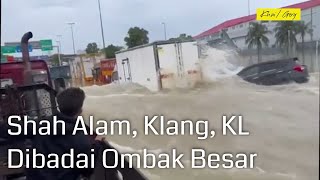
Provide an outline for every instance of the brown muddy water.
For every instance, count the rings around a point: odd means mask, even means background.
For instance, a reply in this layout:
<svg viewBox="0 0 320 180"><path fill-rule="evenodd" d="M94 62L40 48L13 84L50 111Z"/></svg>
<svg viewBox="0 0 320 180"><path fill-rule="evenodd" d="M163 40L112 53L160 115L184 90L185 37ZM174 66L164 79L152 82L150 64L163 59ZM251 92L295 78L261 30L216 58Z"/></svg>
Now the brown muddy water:
<svg viewBox="0 0 320 180"><path fill-rule="evenodd" d="M232 75L218 79L213 79L195 88L174 90L166 92L151 92L136 84L97 86L83 88L87 95L84 111L84 115L93 115L95 119L113 120L118 119L125 119L130 121L132 128L137 130L138 134L136 138L129 136L110 135L106 138L123 153L140 153L145 148L156 154L168 152L176 148L178 152L185 154L183 161L185 168L153 169L141 169L150 179L177 180L210 180L216 179L223 180L312 180L318 179L319 157L319 74L312 74L310 81L306 84L292 84L277 86L259 86L247 83ZM203 140L199 140L196 135L162 136L144 135L144 115L163 115L167 120L174 119L178 121L189 119L193 121L202 120L209 120L210 128L216 130L216 137ZM208 153L257 153L253 169L212 169L208 168L198 169L191 169L191 151L195 148L203 149ZM250 136L222 136L222 115L243 115L243 128L250 132ZM220 74L233 74L228 71Z"/></svg>

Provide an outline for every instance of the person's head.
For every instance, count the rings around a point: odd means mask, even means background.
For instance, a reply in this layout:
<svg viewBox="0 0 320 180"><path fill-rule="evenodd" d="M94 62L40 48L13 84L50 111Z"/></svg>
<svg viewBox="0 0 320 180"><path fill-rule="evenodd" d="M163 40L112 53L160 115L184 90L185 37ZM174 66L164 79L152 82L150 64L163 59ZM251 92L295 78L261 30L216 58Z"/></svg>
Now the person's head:
<svg viewBox="0 0 320 180"><path fill-rule="evenodd" d="M72 87L64 90L60 93L58 94L57 98L57 102L61 113L68 116L72 116L72 117L80 115L82 112L82 108L85 98L85 94L83 90L79 88Z"/></svg>

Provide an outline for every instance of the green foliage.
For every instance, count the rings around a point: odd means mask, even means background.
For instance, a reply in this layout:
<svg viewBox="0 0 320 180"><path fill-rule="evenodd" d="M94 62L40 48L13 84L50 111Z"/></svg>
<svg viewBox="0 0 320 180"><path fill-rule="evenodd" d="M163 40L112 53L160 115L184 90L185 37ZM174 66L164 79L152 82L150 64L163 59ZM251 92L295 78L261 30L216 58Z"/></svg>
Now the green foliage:
<svg viewBox="0 0 320 180"><path fill-rule="evenodd" d="M142 28L136 27L134 27L129 29L127 37L125 37L124 42L125 40L126 44L128 47L129 48L135 47L141 45L150 43L149 42L149 40L148 36L149 32L146 30Z"/></svg>
<svg viewBox="0 0 320 180"><path fill-rule="evenodd" d="M270 32L268 30L266 26L266 25L258 23L251 23L248 34L247 33L246 40L246 44L248 44L248 47L251 48L255 47L260 48L264 45L267 46L268 46L269 40L266 35Z"/></svg>
<svg viewBox="0 0 320 180"><path fill-rule="evenodd" d="M119 51L124 48L120 46L115 46L112 44L108 46L104 49L105 57L108 58L115 58L115 52Z"/></svg>
<svg viewBox="0 0 320 180"><path fill-rule="evenodd" d="M94 54L99 52L99 49L96 43L94 42L95 43L90 43L87 45L86 52L88 54Z"/></svg>
<svg viewBox="0 0 320 180"><path fill-rule="evenodd" d="M281 22L278 22L274 30L275 31L276 45L280 46L278 47L283 47L287 48L289 54L289 48L292 48L296 43L297 45L296 33L297 35L297 23L296 23L293 21L285 21Z"/></svg>
<svg viewBox="0 0 320 180"><path fill-rule="evenodd" d="M303 21L298 21L297 23L296 21L295 29L296 33L301 35L302 45L302 60L304 65L305 61L305 55L304 51L305 37L306 34L310 34L312 37L313 31L313 30L311 26L311 22L307 23L306 23Z"/></svg>
<svg viewBox="0 0 320 180"><path fill-rule="evenodd" d="M248 44L248 48L258 47L257 48L258 58L258 62L260 62L261 61L260 56L260 51L263 46L263 45L268 46L269 42L269 38L268 40L267 34L271 32L267 29L266 25L259 23L253 22L255 23L251 23L250 26L249 31L246 37L246 44Z"/></svg>
<svg viewBox="0 0 320 180"><path fill-rule="evenodd" d="M312 27L311 26L311 22L307 23L306 23L303 21L299 21L295 23L295 28L296 34L300 34L303 42L304 42L305 35L308 34L312 35L313 31Z"/></svg>
<svg viewBox="0 0 320 180"><path fill-rule="evenodd" d="M313 32L312 29L310 22L306 24L304 21L297 21L299 22L291 21L286 21L282 22L278 22L274 30L275 31L276 43L279 47L283 47L287 49L287 54L290 55L290 54L289 50L293 48L297 43L296 35L300 34L302 39L302 46L304 46L304 39L306 34L311 34L311 36ZM304 53L303 51L303 55L304 57Z"/></svg>
<svg viewBox="0 0 320 180"><path fill-rule="evenodd" d="M186 41L193 40L193 37L190 35L187 36L184 32L183 34L180 34L179 37L175 38L171 38L168 40L173 41Z"/></svg>

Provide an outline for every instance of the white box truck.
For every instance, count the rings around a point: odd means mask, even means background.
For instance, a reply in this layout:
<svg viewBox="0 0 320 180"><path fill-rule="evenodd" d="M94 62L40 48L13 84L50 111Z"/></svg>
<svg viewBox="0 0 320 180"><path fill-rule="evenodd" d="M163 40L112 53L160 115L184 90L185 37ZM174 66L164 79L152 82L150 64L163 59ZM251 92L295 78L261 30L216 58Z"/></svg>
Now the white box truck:
<svg viewBox="0 0 320 180"><path fill-rule="evenodd" d="M158 91L162 89L170 89L180 87L189 87L201 80L201 76L197 43L193 41L176 42L166 41L158 41L156 42L117 52L116 55L118 78L120 84L130 82L139 84L146 87L152 91Z"/></svg>

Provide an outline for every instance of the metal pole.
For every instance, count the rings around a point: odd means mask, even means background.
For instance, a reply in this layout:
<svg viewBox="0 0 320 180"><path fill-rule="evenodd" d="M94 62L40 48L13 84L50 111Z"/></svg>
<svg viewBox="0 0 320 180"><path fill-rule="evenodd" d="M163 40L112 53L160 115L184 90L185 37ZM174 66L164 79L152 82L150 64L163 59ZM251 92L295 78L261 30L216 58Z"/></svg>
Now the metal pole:
<svg viewBox="0 0 320 180"><path fill-rule="evenodd" d="M72 37L73 47L74 55L76 55L75 48L74 36L73 29L73 25L76 23L67 23L70 25L71 29Z"/></svg>
<svg viewBox="0 0 320 180"><path fill-rule="evenodd" d="M61 56L62 52L61 46L61 42L59 40L59 53L60 51L59 55Z"/></svg>
<svg viewBox="0 0 320 180"><path fill-rule="evenodd" d="M58 56L59 62L59 66L61 66L61 60L60 51L60 47L58 46L53 46L56 47L58 50ZM59 41L56 42L59 43Z"/></svg>
<svg viewBox="0 0 320 180"><path fill-rule="evenodd" d="M63 35L57 35L57 36L59 39L59 43L60 53L62 54L61 40L62 36Z"/></svg>
<svg viewBox="0 0 320 180"><path fill-rule="evenodd" d="M248 0L248 16L250 16L250 0Z"/></svg>
<svg viewBox="0 0 320 180"><path fill-rule="evenodd" d="M311 25L311 29L313 29L313 10L312 12L313 8L311 7L310 11L311 9L311 15L310 16L311 20L310 21ZM313 31L311 34L311 43L313 40Z"/></svg>
<svg viewBox="0 0 320 180"><path fill-rule="evenodd" d="M73 44L73 48L74 54L76 54L75 49L74 35L73 30L73 26L71 25L72 39Z"/></svg>
<svg viewBox="0 0 320 180"><path fill-rule="evenodd" d="M319 42L320 40L316 41L316 59L315 57L316 61L316 64L318 72L320 71L319 62L320 61L319 56L319 49L318 51L319 47Z"/></svg>
<svg viewBox="0 0 320 180"><path fill-rule="evenodd" d="M163 22L162 24L164 25L164 34L165 40L167 40L167 36L166 23Z"/></svg>
<svg viewBox="0 0 320 180"><path fill-rule="evenodd" d="M288 30L288 54L289 58L291 54L291 48L290 35L290 30Z"/></svg>
<svg viewBox="0 0 320 180"><path fill-rule="evenodd" d="M59 65L60 67L62 65L61 58L61 50L62 52L61 45L61 39L62 35L58 35L56 36L60 39L57 41L58 45L58 51Z"/></svg>
<svg viewBox="0 0 320 180"><path fill-rule="evenodd" d="M60 47L59 45L57 46L56 46L58 51L58 55L59 65L60 67L62 65L61 60ZM55 41L59 44L60 43L60 41Z"/></svg>
<svg viewBox="0 0 320 180"><path fill-rule="evenodd" d="M98 0L99 8L100 19L101 29L103 44L103 49L105 49L105 45L104 34L103 26L102 19L101 9L100 0Z"/></svg>

